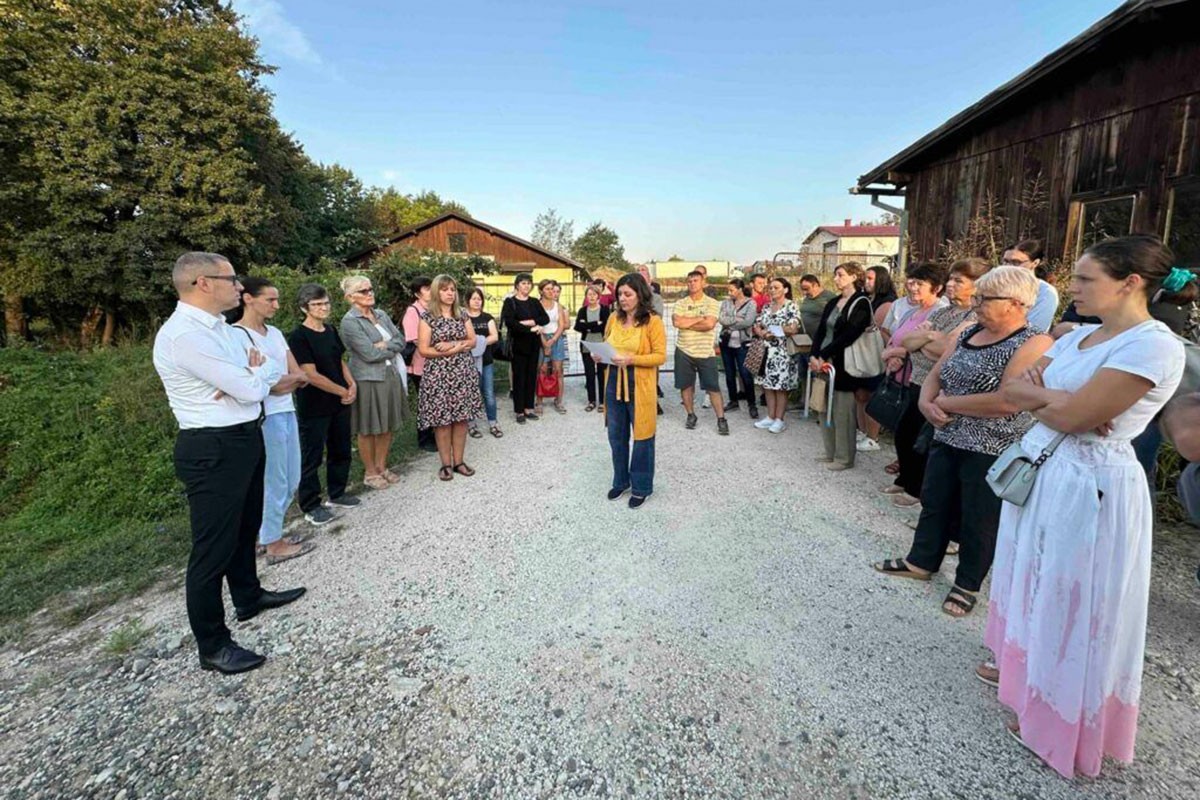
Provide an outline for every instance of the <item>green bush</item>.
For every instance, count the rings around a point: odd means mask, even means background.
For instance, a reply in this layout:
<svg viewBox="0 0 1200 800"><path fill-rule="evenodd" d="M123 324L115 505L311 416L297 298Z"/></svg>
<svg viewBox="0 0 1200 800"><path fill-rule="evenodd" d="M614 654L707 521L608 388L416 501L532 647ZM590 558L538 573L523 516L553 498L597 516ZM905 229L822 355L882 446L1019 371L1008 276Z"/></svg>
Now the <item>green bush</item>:
<svg viewBox="0 0 1200 800"><path fill-rule="evenodd" d="M175 482L171 457L175 426L152 363L149 346L136 346L97 351L49 353L28 348L0 349L0 621L30 612L58 591L105 583L119 591L143 586L159 565L180 560L188 544L181 487Z"/></svg>

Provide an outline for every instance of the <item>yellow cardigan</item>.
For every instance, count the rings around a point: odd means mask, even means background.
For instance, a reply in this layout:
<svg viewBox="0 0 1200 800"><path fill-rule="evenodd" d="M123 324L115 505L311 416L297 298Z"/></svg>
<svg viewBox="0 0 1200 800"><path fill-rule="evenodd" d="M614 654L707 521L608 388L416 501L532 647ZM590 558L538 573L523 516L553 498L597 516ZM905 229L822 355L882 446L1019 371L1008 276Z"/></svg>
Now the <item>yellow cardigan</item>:
<svg viewBox="0 0 1200 800"><path fill-rule="evenodd" d="M633 398L635 409L633 437L635 441L653 438L656 432L658 368L666 362L666 336L663 321L657 314L652 314L648 323L640 327L641 337L638 349L633 356L634 376ZM617 399L627 399L629 390L625 369L621 368L617 374ZM622 324L615 312L609 317L604 336L607 342L611 329Z"/></svg>

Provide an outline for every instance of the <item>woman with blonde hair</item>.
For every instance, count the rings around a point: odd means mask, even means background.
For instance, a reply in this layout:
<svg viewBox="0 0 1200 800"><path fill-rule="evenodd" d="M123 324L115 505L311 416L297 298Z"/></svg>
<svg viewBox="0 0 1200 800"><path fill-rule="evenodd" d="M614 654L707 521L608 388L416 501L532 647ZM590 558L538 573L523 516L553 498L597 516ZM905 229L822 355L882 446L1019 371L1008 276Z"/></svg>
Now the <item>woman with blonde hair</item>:
<svg viewBox="0 0 1200 800"><path fill-rule="evenodd" d="M433 430L441 464L438 475L441 481L450 481L455 473L469 478L476 472L464 462L468 421L474 419L483 409L479 378L472 355L476 337L473 326L459 303L456 283L450 276L442 274L432 280L429 307L421 317L416 349L426 360L418 398L418 424Z"/></svg>
<svg viewBox="0 0 1200 800"><path fill-rule="evenodd" d="M376 298L370 279L361 275L352 275L341 280L341 288L350 306L339 327L339 334L350 355L349 366L358 390L351 412L351 429L358 439L359 451L364 464L364 483L373 489L382 489L400 480L399 476L387 468L387 460L394 432L401 428L406 415L406 393L398 372L406 368L400 354L404 347L404 338L385 311L376 307Z"/></svg>

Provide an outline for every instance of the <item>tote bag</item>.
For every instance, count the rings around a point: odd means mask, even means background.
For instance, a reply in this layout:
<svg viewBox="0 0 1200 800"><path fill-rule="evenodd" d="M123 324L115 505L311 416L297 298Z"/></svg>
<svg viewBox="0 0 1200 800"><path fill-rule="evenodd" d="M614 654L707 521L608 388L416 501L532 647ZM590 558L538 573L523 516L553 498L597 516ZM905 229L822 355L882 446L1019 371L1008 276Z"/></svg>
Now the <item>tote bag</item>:
<svg viewBox="0 0 1200 800"><path fill-rule="evenodd" d="M844 352L844 367L847 374L856 378L871 378L882 374L885 369L882 356L884 344L881 332L875 324L872 316L872 323ZM866 297L861 297L855 302L868 301ZM846 312L847 320L853 307Z"/></svg>
<svg viewBox="0 0 1200 800"><path fill-rule="evenodd" d="M559 381L551 362L546 362L538 376L536 388L536 396L539 398L557 398L559 394Z"/></svg>
<svg viewBox="0 0 1200 800"><path fill-rule="evenodd" d="M749 373L753 376L761 375L764 367L767 347L766 341L760 338L754 338L747 347L745 366Z"/></svg>
<svg viewBox="0 0 1200 800"><path fill-rule="evenodd" d="M866 407L867 413L884 427L895 432L911 402L915 401L914 387L906 385L895 379L895 374L903 374L903 369L897 373L889 374L868 400Z"/></svg>

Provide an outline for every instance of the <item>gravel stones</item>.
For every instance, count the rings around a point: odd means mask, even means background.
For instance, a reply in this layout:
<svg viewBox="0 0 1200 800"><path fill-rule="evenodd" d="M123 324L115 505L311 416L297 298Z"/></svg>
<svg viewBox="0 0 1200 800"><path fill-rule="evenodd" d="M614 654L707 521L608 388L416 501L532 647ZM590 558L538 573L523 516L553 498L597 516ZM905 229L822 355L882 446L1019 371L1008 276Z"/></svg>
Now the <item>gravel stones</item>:
<svg viewBox="0 0 1200 800"><path fill-rule="evenodd" d="M150 651L121 660L104 655L86 624L24 649L0 652L0 784L12 798L111 797L142 798L476 797L1039 798L1192 797L1200 793L1196 751L1200 717L1193 641L1200 607L1183 565L1196 563L1194 541L1158 536L1138 760L1092 781L1065 782L1007 739L995 695L972 678L986 607L964 620L949 620L937 608L949 578L916 587L889 583L869 569L869 561L902 553L912 537L903 516L875 497L889 451L862 455L859 468L831 477L806 457L819 447L819 428L796 422L782 436L765 436L731 414L732 436L719 439L711 424L686 432L670 391L660 423L656 493L637 513L604 500L611 464L600 415L584 415L575 382L568 382L568 413L467 444L477 477L439 483L433 457L417 456L397 486L367 495L361 508L339 513L340 535L315 534L320 548L307 558L261 570L267 588L310 587L304 600L232 627L235 639L270 657L263 669L238 677L200 672L178 589L105 611L105 626L134 613L156 632ZM753 493L723 471L727 465L756 465L768 479Z"/></svg>

